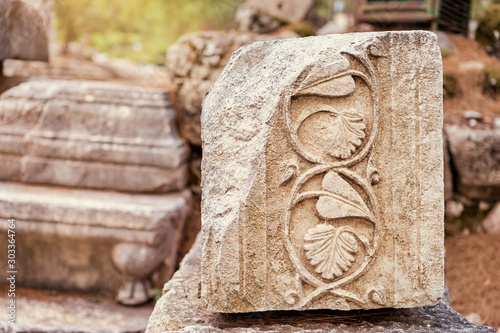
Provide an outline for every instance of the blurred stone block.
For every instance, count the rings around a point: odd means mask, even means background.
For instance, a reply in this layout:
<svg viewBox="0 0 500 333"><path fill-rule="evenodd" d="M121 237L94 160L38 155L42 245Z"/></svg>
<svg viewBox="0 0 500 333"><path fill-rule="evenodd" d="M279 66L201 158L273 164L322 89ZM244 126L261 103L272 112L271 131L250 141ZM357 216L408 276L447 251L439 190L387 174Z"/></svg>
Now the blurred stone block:
<svg viewBox="0 0 500 333"><path fill-rule="evenodd" d="M109 292L115 292L119 289L129 294L119 300L132 305L137 299L143 302L149 300L149 288L144 295L144 287L151 288L147 282L152 272L165 262L169 265L165 279L168 279L175 269L178 248L184 224L191 205L191 193L187 190L173 194L160 194L152 195L119 193L107 191L82 190L8 183L2 182L0 186L0 219L16 218L16 264L18 268L17 281L18 285L41 288ZM0 254L1 267L6 271L7 251ZM1 223L2 235L6 235L7 223Z"/></svg>
<svg viewBox="0 0 500 333"><path fill-rule="evenodd" d="M285 0L287 1L279 0L247 0L247 4L252 7L256 8L272 16L284 21L291 22L296 22L304 20L314 4L314 0Z"/></svg>
<svg viewBox="0 0 500 333"><path fill-rule="evenodd" d="M0 3L0 62L5 59L37 60L44 61L49 61L49 44L50 16L50 2L43 0L2 0Z"/></svg>
<svg viewBox="0 0 500 333"><path fill-rule="evenodd" d="M496 234L500 234L500 203L497 203L492 209L482 223L482 225L484 229L487 233Z"/></svg>
<svg viewBox="0 0 500 333"><path fill-rule="evenodd" d="M446 125L445 129L450 148L453 166L456 171L457 177L456 183L457 187L456 191L466 197L472 199L480 199L490 201L500 200L500 129L473 129L466 126L450 125Z"/></svg>
<svg viewBox="0 0 500 333"><path fill-rule="evenodd" d="M188 147L180 137L176 128L175 113L167 93L158 89L141 88L87 81L70 81L42 80L26 82L7 91L0 96L0 117L2 124L0 131L0 179L27 183L136 192L169 192L183 189L186 181Z"/></svg>
<svg viewBox="0 0 500 333"><path fill-rule="evenodd" d="M275 310L408 308L436 304L444 292L444 208L442 118L442 64L436 36L428 31L347 34L256 43L235 52L226 67L205 97L202 115L203 160L202 165L202 229L203 241L201 299L208 310L222 312L249 312Z"/></svg>
<svg viewBox="0 0 500 333"><path fill-rule="evenodd" d="M192 144L201 147L201 140L200 135L201 131L200 118L203 97L220 73L226 64L233 51L244 45L250 44L256 41L269 40L274 38L270 36L247 33L237 33L218 31L208 31L186 34L167 50L166 65L173 77L175 85L173 94L178 114L182 136Z"/></svg>

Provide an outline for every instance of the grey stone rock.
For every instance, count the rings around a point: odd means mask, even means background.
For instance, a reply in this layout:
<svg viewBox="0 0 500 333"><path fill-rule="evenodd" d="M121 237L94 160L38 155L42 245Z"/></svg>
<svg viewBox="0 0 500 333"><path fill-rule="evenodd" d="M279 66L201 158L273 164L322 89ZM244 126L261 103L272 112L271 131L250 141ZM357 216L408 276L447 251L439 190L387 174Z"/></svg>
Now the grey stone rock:
<svg viewBox="0 0 500 333"><path fill-rule="evenodd" d="M479 121L483 119L483 115L479 112L474 110L468 110L464 111L463 115L466 120L474 119Z"/></svg>
<svg viewBox="0 0 500 333"><path fill-rule="evenodd" d="M66 290L99 291L107 291L116 292L127 280L144 278L161 265L169 265L163 277L164 281L170 277L176 266L177 252L183 227L191 205L191 193L187 190L179 193L150 195L118 193L107 191L82 190L8 183L0 183L0 218L5 220L11 218L16 218L16 243L18 251L16 261L20 268L17 275L18 286L42 287ZM6 242L6 224L0 224L0 242ZM6 271L7 256L6 251L0 254L0 266ZM112 255L115 250L124 249L128 250Z"/></svg>
<svg viewBox="0 0 500 333"><path fill-rule="evenodd" d="M495 234L500 234L500 203L497 203L492 209L482 223L482 226L484 230L488 233Z"/></svg>
<svg viewBox="0 0 500 333"><path fill-rule="evenodd" d="M444 281L444 204L442 122L442 77L441 58L435 35L429 32L414 31L331 35L251 44L237 51L204 99L202 118L203 157L202 164L202 221L203 249L201 296L208 310L223 312L245 312L281 310L404 308L436 304L443 293Z"/></svg>
<svg viewBox="0 0 500 333"><path fill-rule="evenodd" d="M289 0L285 1L281 0L247 0L247 4L252 7L257 8L266 13L281 20L289 22L296 22L304 20L314 4L314 0Z"/></svg>
<svg viewBox="0 0 500 333"><path fill-rule="evenodd" d="M173 77L174 83L173 96L175 100L182 136L194 145L201 146L201 127L200 123L201 105L204 95L224 68L232 52L244 45L250 44L256 41L269 40L274 38L270 36L244 33L209 31L205 32L198 32L184 35L172 46L167 50L166 65Z"/></svg>
<svg viewBox="0 0 500 333"><path fill-rule="evenodd" d="M5 59L12 59L33 60L48 61L49 57L49 41L50 17L50 1L44 0L2 0L0 3L0 62Z"/></svg>
<svg viewBox="0 0 500 333"><path fill-rule="evenodd" d="M322 27L317 31L317 35L323 35L340 33L344 33L347 31L346 27L342 26L338 23L334 21L329 21Z"/></svg>
<svg viewBox="0 0 500 333"><path fill-rule="evenodd" d="M159 89L133 88L111 84L86 81L71 81L41 80L23 83L7 91L0 96L0 118L4 124L0 129L0 146L1 166L0 179L28 183L137 192L167 192L183 189L186 182L188 148L177 132L174 110L167 93Z"/></svg>
<svg viewBox="0 0 500 333"><path fill-rule="evenodd" d="M445 129L448 139L452 159L453 166L456 171L456 176L457 192L470 199L474 199L491 201L500 200L500 129L473 129L465 126L453 125L446 125Z"/></svg>
<svg viewBox="0 0 500 333"><path fill-rule="evenodd" d="M236 29L237 31L245 33L253 33L264 34L271 33L276 31L283 26L283 22L267 13L263 12L259 9L245 3L239 6L234 18Z"/></svg>
<svg viewBox="0 0 500 333"><path fill-rule="evenodd" d="M438 44L443 53L452 54L455 52L455 47L453 43L449 38L445 32L441 31L435 31L435 32L438 37Z"/></svg>
<svg viewBox="0 0 500 333"><path fill-rule="evenodd" d="M446 216L455 217L460 217L464 209L463 204L459 201L450 200L446 202L446 207L445 212Z"/></svg>
<svg viewBox="0 0 500 333"><path fill-rule="evenodd" d="M468 322L445 302L447 295L435 306L406 309L389 309L362 311L340 311L322 310L297 312L293 311L259 312L243 314L228 314L211 312L204 309L200 297L201 261L201 240L199 236L192 249L184 259L179 270L175 274L171 280L165 284L163 295L156 304L147 326L146 333L175 332L316 332L351 332L356 333L389 332L447 333L452 332L495 333L491 328L472 324Z"/></svg>

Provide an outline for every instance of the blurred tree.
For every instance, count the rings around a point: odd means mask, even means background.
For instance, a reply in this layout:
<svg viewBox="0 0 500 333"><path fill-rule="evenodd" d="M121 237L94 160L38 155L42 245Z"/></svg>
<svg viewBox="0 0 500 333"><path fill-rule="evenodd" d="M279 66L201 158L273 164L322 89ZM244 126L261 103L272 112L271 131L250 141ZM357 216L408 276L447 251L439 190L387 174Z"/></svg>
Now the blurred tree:
<svg viewBox="0 0 500 333"><path fill-rule="evenodd" d="M166 48L173 43L183 34L194 31L212 29L229 29L237 7L243 0L119 0L55 0L53 8L55 13L55 25L58 39L62 42L62 52L67 52L69 43L78 41L83 46L93 47L114 57L121 57L136 61L163 64Z"/></svg>

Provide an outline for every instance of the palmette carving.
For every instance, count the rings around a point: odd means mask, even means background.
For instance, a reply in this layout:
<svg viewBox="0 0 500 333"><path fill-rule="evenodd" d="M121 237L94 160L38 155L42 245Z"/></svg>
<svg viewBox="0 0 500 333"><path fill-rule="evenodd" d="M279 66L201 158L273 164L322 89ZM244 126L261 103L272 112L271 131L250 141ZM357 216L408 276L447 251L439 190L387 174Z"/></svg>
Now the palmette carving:
<svg viewBox="0 0 500 333"><path fill-rule="evenodd" d="M304 247L307 257L312 265L316 267L315 271L320 274L324 279L331 279L342 276L352 265L356 258L358 251L357 241L355 237L352 233L341 228L336 228L328 224L320 224L315 227L309 229L304 238L305 242Z"/></svg>
<svg viewBox="0 0 500 333"><path fill-rule="evenodd" d="M369 158L377 134L379 111L378 87L372 60L383 55L384 47L377 42L366 45L354 45L352 51L332 56L331 61L313 66L300 76L285 102L284 114L290 142L298 155L314 166L280 183L286 185L293 179L285 223L285 244L290 258L297 272L295 290L289 290L284 300L298 309L309 307L314 300L328 294L336 297L336 303L342 303L342 309L348 310L350 301L363 308L374 302L382 306L385 301L382 291L370 290L361 295L348 291L348 284L364 274L378 247L379 229L376 224L377 206L372 187L380 182L380 177ZM334 120L322 125L326 134L322 140L328 140L328 145L324 152L312 151L301 138L301 126L320 113L329 114ZM300 210L299 204L308 200L316 200L315 206L320 222L308 228L302 238L290 235L300 229L295 226L306 221L297 221L293 218L295 210ZM356 107L338 108L334 106L337 99L352 95L357 88L355 83L368 87L371 95L371 110L361 110ZM292 101L309 96L320 96L322 102L316 107L302 108L295 117L291 115ZM317 177L322 177L320 189L310 190L308 184ZM349 168L363 163L365 172L354 171ZM303 284L314 286L314 291L304 289ZM324 104L324 97L328 97L332 104ZM350 67L363 67L363 71L355 70ZM370 228L359 229L360 223Z"/></svg>

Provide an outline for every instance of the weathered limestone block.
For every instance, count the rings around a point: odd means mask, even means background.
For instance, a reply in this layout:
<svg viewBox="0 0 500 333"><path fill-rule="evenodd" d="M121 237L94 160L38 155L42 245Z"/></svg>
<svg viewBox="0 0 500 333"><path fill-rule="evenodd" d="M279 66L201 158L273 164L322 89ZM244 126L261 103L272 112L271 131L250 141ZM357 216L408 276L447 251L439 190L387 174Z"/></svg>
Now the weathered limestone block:
<svg viewBox="0 0 500 333"><path fill-rule="evenodd" d="M205 310L199 297L199 287L201 276L201 243L199 237L192 249L182 262L180 268L163 288L164 295L158 300L148 322L146 333L175 332L303 332L320 333L324 332L333 333L341 332L364 333L386 332L399 333L403 332L448 333L452 332L461 333L495 333L494 329L469 323L449 305L449 296L446 292L436 306L410 309L388 309L364 311L360 310L349 312L327 310L305 311L301 312L293 311L284 311L228 314L216 313Z"/></svg>
<svg viewBox="0 0 500 333"><path fill-rule="evenodd" d="M25 183L58 185L70 187L105 189L134 192L168 192L183 189L185 185L188 149L176 130L175 114L167 93L158 89L129 87L97 82L42 80L26 82L7 91L0 96L0 179Z"/></svg>
<svg viewBox="0 0 500 333"><path fill-rule="evenodd" d="M16 242L18 250L16 258L16 262L20 268L15 281L21 286L41 287L58 289L109 292L120 291L119 299L122 303L133 304L141 303L150 299L148 280L152 272L164 264L169 265L163 278L168 279L174 271L177 259L177 252L185 221L191 207L191 195L189 190L175 193L148 195L28 185L2 182L0 196L0 218L4 220L11 218L16 218ZM5 241L7 224L3 223L0 227L2 236L0 242ZM7 263L7 252L0 254L0 267Z"/></svg>
<svg viewBox="0 0 500 333"><path fill-rule="evenodd" d="M48 61L49 57L49 42L50 20L50 2L43 0L2 0L0 3L0 62L5 59L37 60L44 61Z"/></svg>
<svg viewBox="0 0 500 333"><path fill-rule="evenodd" d="M202 165L202 221L203 243L201 297L208 310L223 312L246 312L272 310L405 308L436 304L443 293L443 215L442 70L440 53L435 35L429 32L411 31L336 35L258 43L244 47L235 53L205 98L202 115L203 158Z"/></svg>
<svg viewBox="0 0 500 333"><path fill-rule="evenodd" d="M452 125L446 125L445 129L448 139L451 155L451 160L457 175L456 183L457 187L456 191L465 196L472 199L493 200L500 200L500 129L475 129L464 126Z"/></svg>

